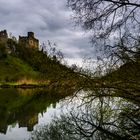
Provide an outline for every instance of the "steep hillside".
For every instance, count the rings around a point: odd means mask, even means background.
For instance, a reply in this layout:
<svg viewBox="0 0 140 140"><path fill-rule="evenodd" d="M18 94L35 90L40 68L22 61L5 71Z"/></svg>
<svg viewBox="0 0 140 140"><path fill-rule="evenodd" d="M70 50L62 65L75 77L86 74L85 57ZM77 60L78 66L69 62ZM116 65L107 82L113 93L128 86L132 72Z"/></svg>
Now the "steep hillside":
<svg viewBox="0 0 140 140"><path fill-rule="evenodd" d="M1 83L10 82L14 82L28 78L26 79L34 79L34 80L38 78L40 73L36 71L33 70L33 68L22 60L18 58L13 56L7 55L7 57L0 59L0 81Z"/></svg>
<svg viewBox="0 0 140 140"><path fill-rule="evenodd" d="M13 83L18 84L42 84L55 83L56 85L59 84L70 83L74 85L74 82L75 80L78 76L73 70L61 64L55 56L51 57L47 56L48 55L42 52L44 51L40 51L37 49L30 48L22 46L21 46L17 44L14 52L8 53L7 52L4 47L0 49L0 84L9 84Z"/></svg>

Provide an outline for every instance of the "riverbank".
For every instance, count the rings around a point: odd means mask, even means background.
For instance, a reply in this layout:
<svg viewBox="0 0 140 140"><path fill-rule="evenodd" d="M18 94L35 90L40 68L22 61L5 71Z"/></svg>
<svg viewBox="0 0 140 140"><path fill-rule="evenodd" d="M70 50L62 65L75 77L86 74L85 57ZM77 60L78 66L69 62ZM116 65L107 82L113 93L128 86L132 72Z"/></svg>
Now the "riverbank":
<svg viewBox="0 0 140 140"><path fill-rule="evenodd" d="M20 83L22 84L16 83L6 83L0 84L0 88L19 88L26 89L41 88L47 88L51 89L54 88L54 89L58 87L61 87L63 89L67 88L76 89L77 86L76 81L67 80L65 81L54 81L42 83Z"/></svg>
<svg viewBox="0 0 140 140"><path fill-rule="evenodd" d="M47 85L41 84L40 85L34 84L26 84L14 85L6 84L2 84L4 85L0 85L0 88L22 88L26 89L35 88L41 88L44 87L42 88L47 87Z"/></svg>

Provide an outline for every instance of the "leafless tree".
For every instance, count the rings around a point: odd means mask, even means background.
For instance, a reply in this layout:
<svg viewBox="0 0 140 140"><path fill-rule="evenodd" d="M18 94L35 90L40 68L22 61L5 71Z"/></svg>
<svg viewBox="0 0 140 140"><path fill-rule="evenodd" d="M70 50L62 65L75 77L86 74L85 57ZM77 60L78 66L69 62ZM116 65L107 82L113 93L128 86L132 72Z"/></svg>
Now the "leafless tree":
<svg viewBox="0 0 140 140"><path fill-rule="evenodd" d="M109 56L116 55L118 58L123 57L123 60L126 59L127 55L130 54L131 57L133 53L136 53L136 47L139 47L136 42L139 42L140 24L140 19L139 15L140 11L140 1L138 0L68 0L68 4L74 12L74 18L78 24L82 25L82 27L86 30L91 31L91 39L93 44L94 42L94 45L98 45L98 48L100 45L100 50L104 49L104 53L106 51ZM118 56L118 49L122 51L124 53L123 56Z"/></svg>
<svg viewBox="0 0 140 140"><path fill-rule="evenodd" d="M43 52L47 55L48 55L48 57L52 58L54 60L61 62L64 58L64 54L59 50L58 49L56 43L53 43L48 40L47 43L42 43L42 45L40 47Z"/></svg>

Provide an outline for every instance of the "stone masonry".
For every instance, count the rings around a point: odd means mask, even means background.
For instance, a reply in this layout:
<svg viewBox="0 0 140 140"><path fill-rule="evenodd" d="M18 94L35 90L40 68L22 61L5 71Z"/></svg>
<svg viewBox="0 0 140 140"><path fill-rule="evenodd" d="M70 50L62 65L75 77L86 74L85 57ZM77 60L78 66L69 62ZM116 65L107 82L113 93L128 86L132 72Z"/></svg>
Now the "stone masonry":
<svg viewBox="0 0 140 140"><path fill-rule="evenodd" d="M34 37L34 33L32 32L28 32L28 36L19 36L19 45L20 45L31 48L39 48L39 40Z"/></svg>

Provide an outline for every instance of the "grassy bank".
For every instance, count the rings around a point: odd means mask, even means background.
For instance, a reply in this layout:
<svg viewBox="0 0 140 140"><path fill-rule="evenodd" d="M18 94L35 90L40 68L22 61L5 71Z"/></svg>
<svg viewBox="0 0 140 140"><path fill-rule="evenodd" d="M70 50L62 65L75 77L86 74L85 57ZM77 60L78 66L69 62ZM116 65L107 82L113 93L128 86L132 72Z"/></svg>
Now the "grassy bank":
<svg viewBox="0 0 140 140"><path fill-rule="evenodd" d="M22 60L16 57L14 57L9 55L8 54L6 58L0 59L0 84L6 84L6 83L10 84L10 83L12 84L17 83L21 81L21 83L28 79L32 79L32 82L37 80L40 74L39 72L33 70L33 68ZM30 81L31 83L31 80Z"/></svg>

